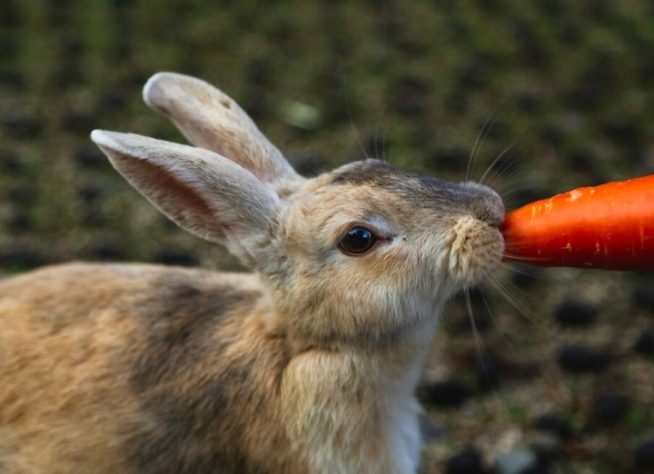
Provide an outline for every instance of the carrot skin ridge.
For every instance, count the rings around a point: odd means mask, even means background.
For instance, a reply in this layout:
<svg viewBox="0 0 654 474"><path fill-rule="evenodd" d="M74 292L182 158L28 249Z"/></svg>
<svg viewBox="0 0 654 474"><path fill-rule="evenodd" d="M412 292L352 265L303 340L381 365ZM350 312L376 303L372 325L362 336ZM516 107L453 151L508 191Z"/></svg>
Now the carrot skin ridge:
<svg viewBox="0 0 654 474"><path fill-rule="evenodd" d="M609 269L614 270L654 270L654 174L644 177L608 183L593 187L583 187L528 204L506 214L502 229L505 241L505 260L522 262L540 266L556 266Z"/></svg>

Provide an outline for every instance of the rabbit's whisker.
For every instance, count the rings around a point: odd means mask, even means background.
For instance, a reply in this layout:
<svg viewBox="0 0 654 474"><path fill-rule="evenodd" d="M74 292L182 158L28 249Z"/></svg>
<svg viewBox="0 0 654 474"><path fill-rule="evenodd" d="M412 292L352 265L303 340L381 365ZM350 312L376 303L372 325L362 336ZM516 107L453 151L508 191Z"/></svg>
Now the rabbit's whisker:
<svg viewBox="0 0 654 474"><path fill-rule="evenodd" d="M484 354L488 352L478 329L474 315L473 310L470 293L470 291L467 287L463 292L467 310L473 334L476 344L481 367L485 375L490 379L490 375Z"/></svg>
<svg viewBox="0 0 654 474"><path fill-rule="evenodd" d="M495 109L487 118L478 133L472 148L469 156L468 163L466 171L465 181L469 181L470 177L474 163L478 154L489 131L494 125L496 121L498 109Z"/></svg>
<svg viewBox="0 0 654 474"><path fill-rule="evenodd" d="M524 301L525 300L511 291L514 291L507 286L509 285L504 285L497 279L491 276L488 281L499 293L503 295L509 304L530 322L536 324L536 320L532 317L533 312L530 305Z"/></svg>

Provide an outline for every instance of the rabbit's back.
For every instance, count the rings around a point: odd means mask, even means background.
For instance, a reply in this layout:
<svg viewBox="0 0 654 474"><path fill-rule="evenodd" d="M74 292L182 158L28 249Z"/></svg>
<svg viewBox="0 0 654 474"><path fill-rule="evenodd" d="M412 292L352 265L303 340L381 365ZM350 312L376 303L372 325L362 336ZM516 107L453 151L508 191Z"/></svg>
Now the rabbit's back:
<svg viewBox="0 0 654 474"><path fill-rule="evenodd" d="M118 467L128 472L207 472L258 469L252 463L257 451L280 441L271 427L264 438L248 426L275 426L274 411L265 408L273 403L287 354L285 340L262 330L260 317L255 317L262 293L256 276L241 274L225 274L157 266L72 264L41 270L0 283L0 451L1 472L117 472Z"/></svg>

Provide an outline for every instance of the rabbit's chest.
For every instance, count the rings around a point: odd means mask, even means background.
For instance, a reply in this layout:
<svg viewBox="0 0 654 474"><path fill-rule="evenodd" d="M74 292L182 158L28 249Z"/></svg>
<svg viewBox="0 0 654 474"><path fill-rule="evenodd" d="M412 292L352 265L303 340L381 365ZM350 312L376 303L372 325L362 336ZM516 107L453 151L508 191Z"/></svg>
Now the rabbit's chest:
<svg viewBox="0 0 654 474"><path fill-rule="evenodd" d="M374 378L373 374L379 374L379 367L372 367L355 359L339 364L331 364L327 362L332 356L322 354L305 364L297 360L285 382L289 382L286 410L290 436L299 456L309 460L313 472L352 472L411 473L416 472L420 455L419 406L413 394L415 385L420 373L420 358L414 361L415 367L403 372L403 376Z"/></svg>
<svg viewBox="0 0 654 474"><path fill-rule="evenodd" d="M406 399L397 400L395 406L389 409L386 415L388 421L388 425L386 429L386 437L387 448L398 473L412 473L416 471L420 458L420 453L421 439L419 427L419 418L420 408L414 397L406 397Z"/></svg>
<svg viewBox="0 0 654 474"><path fill-rule="evenodd" d="M419 416L421 412L421 408L415 397L413 388L417 382L420 372L420 365L417 361L415 366L408 371L405 376L398 379L392 386L387 388L387 396L382 399L382 415L384 430L384 441L394 467L392 472L405 473L415 473L419 464L420 458L421 438L419 422Z"/></svg>

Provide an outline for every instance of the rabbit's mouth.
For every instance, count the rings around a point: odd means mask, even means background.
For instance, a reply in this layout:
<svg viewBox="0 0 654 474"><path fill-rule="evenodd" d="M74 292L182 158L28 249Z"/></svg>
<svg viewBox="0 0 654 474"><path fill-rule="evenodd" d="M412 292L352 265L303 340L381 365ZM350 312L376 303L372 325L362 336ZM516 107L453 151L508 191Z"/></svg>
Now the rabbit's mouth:
<svg viewBox="0 0 654 474"><path fill-rule="evenodd" d="M481 281L500 263L504 248L504 242L501 233L497 227L470 216L464 216L458 219L448 235L449 250L447 262L447 269L454 282L462 287L469 287Z"/></svg>

